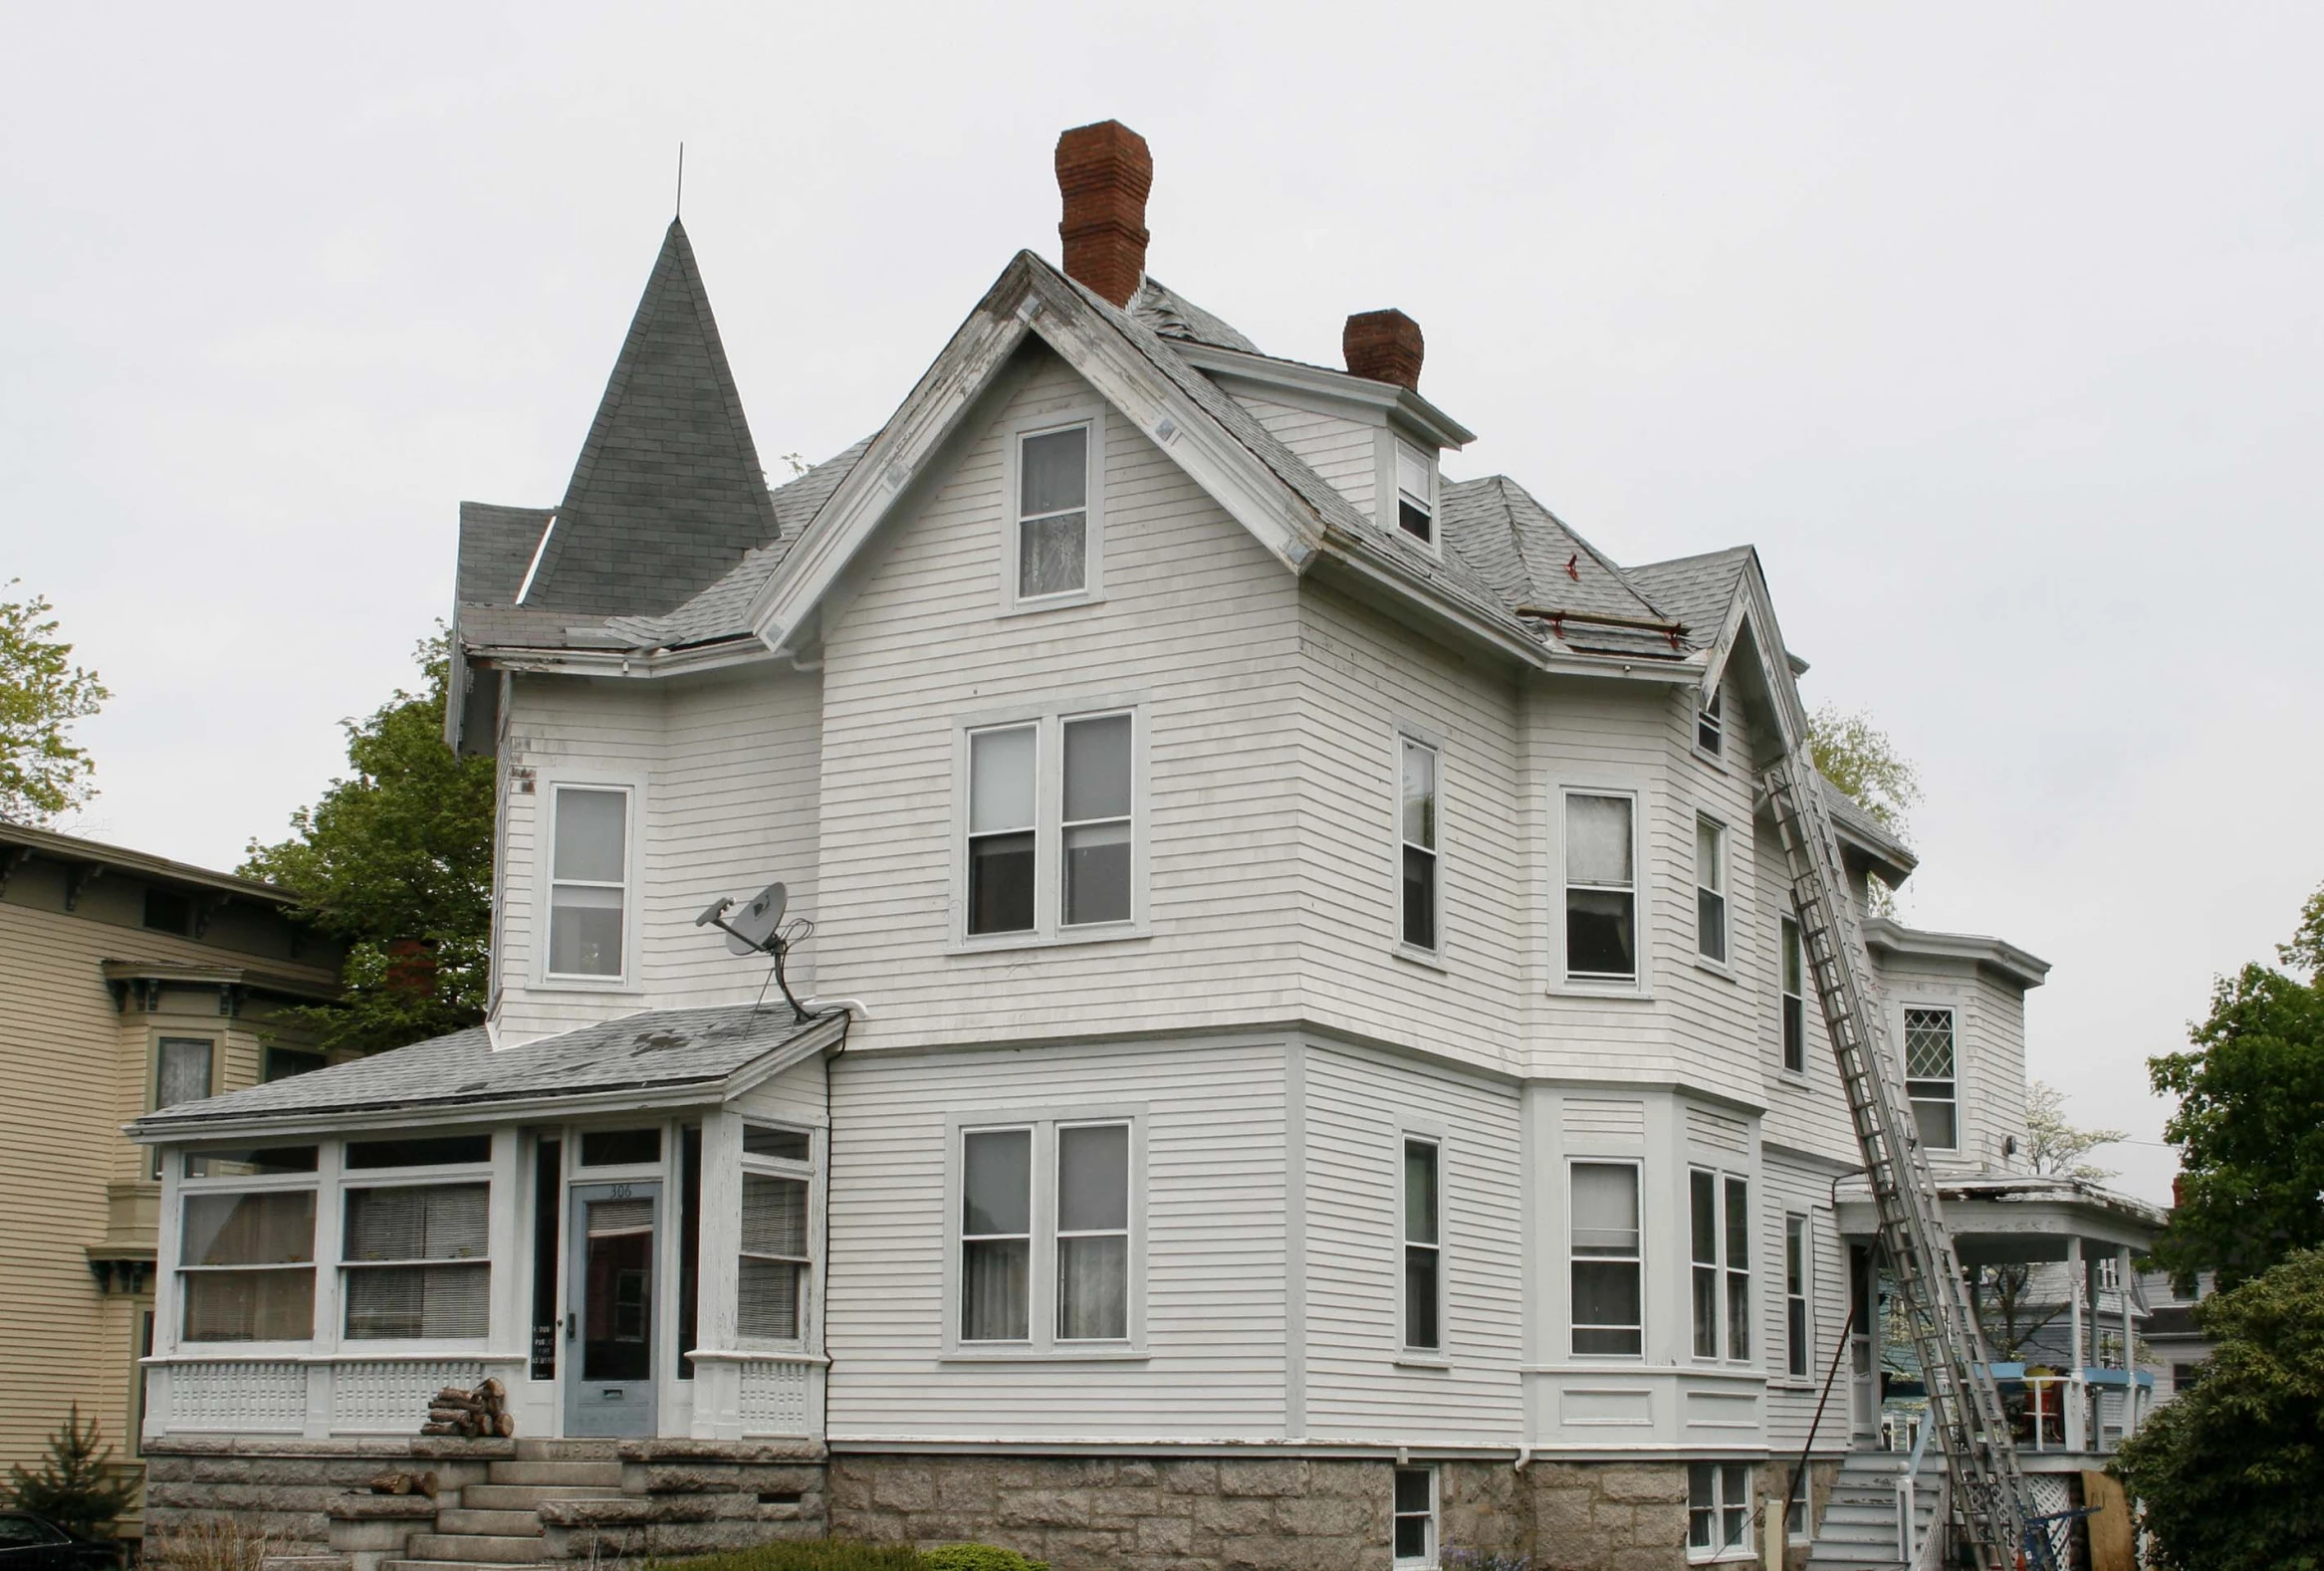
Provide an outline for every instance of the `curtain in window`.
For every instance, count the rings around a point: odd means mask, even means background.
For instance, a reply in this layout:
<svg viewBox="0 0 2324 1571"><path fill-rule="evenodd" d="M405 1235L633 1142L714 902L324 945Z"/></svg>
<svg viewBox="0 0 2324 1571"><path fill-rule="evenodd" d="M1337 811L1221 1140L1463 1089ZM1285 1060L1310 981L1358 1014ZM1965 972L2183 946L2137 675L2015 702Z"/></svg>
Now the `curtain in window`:
<svg viewBox="0 0 2324 1571"><path fill-rule="evenodd" d="M350 1339L430 1339L479 1338L489 1334L489 1264L403 1265L354 1268L346 1273L348 1298L347 1333Z"/></svg>
<svg viewBox="0 0 2324 1571"><path fill-rule="evenodd" d="M801 1263L808 1255L808 1185L803 1181L748 1173L744 1175L738 1289L738 1330L746 1337L793 1339L800 1335L803 1270Z"/></svg>
<svg viewBox="0 0 2324 1571"><path fill-rule="evenodd" d="M250 1265L312 1262L316 1198L313 1190L249 1194L203 1194L185 1196L181 1229L181 1264L192 1266Z"/></svg>
<svg viewBox="0 0 2324 1571"><path fill-rule="evenodd" d="M207 1039L164 1038L159 1042L154 1106L164 1108L210 1096L213 1046Z"/></svg>
<svg viewBox="0 0 2324 1571"><path fill-rule="evenodd" d="M1127 1338L1127 1238L1117 1235L1060 1238L1058 1245L1059 1300L1058 1337L1065 1340L1120 1339Z"/></svg>
<svg viewBox="0 0 2324 1571"><path fill-rule="evenodd" d="M185 1273L181 1278L184 1302L183 1339L189 1342L305 1341L313 1336L314 1271L310 1268L290 1270L202 1271Z"/></svg>
<svg viewBox="0 0 2324 1571"><path fill-rule="evenodd" d="M972 1241L963 1250L963 1340L1023 1340L1028 1335L1029 1319L1028 1246L1024 1239Z"/></svg>
<svg viewBox="0 0 2324 1571"><path fill-rule="evenodd" d="M479 1259L488 1253L488 1185L480 1184L361 1190L348 1195L348 1234L343 1257L349 1260Z"/></svg>

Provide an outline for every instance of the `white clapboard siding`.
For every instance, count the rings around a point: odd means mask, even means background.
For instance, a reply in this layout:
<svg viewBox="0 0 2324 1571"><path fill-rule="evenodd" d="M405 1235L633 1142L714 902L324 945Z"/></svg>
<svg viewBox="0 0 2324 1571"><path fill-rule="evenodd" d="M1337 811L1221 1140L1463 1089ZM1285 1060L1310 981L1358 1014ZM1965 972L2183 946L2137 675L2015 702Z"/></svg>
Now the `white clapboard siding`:
<svg viewBox="0 0 2324 1571"><path fill-rule="evenodd" d="M1304 1063L1306 1150L1306 1429L1310 1440L1390 1441L1401 1444L1516 1444L1520 1422L1519 1331L1523 1317L1517 1095L1514 1086L1381 1055L1310 1045ZM1442 1138L1446 1368L1400 1364L1401 1201L1402 1140L1407 1131Z"/></svg>
<svg viewBox="0 0 2324 1571"><path fill-rule="evenodd" d="M1767 1400L1767 1438L1771 1453L1795 1455L1807 1441L1816 1406L1844 1330L1849 1303L1846 1275L1848 1251L1837 1232L1830 1185L1839 1170L1831 1164L1794 1159L1769 1147L1763 1153L1760 1243L1763 1351L1770 1384ZM1795 1214L1808 1218L1812 1354L1806 1381L1797 1383L1788 1375L1784 1254L1786 1217ZM1818 1454L1845 1452L1849 1446L1850 1408L1849 1374L1845 1358L1813 1440Z"/></svg>
<svg viewBox="0 0 2324 1571"><path fill-rule="evenodd" d="M1237 398L1274 435L1338 491L1361 514L1372 517L1378 485L1378 446L1382 433L1379 426L1335 414L1238 393Z"/></svg>
<svg viewBox="0 0 2324 1571"><path fill-rule="evenodd" d="M1299 712L1299 852L1301 967L1307 1016L1325 1025L1499 1067L1509 1062L1522 1015L1518 952L1522 873L1509 853L1519 834L1515 687L1504 674L1417 638L1331 589L1311 585L1302 600ZM1440 952L1427 964L1400 953L1400 737L1408 733L1439 748Z"/></svg>
<svg viewBox="0 0 2324 1571"><path fill-rule="evenodd" d="M831 1358L829 1437L1280 1439L1284 1413L1284 1047L1278 1039L1185 1039L1098 1046L899 1053L851 1050L832 1064L831 1254L827 1341ZM946 1199L951 1119L1007 1119L1137 1109L1145 1120L1145 1359L1131 1362L983 1362L944 1357L945 1330L955 1310L944 1289L953 1219ZM1054 1305L1034 1303L1037 1321Z"/></svg>
<svg viewBox="0 0 2324 1571"><path fill-rule="evenodd" d="M845 610L825 632L820 795L819 990L879 1000L864 1040L948 1041L1283 1018L1293 1004L1293 709L1298 639L1296 581L1125 419L1107 415L1102 602L1070 608L1002 615L1005 533L1002 436L997 428L968 443L957 468L913 517L897 520ZM1141 701L1148 799L1142 804L1150 934L1125 942L953 953L959 737L962 722L1124 698ZM1041 350L999 420L1087 391L1062 362Z"/></svg>

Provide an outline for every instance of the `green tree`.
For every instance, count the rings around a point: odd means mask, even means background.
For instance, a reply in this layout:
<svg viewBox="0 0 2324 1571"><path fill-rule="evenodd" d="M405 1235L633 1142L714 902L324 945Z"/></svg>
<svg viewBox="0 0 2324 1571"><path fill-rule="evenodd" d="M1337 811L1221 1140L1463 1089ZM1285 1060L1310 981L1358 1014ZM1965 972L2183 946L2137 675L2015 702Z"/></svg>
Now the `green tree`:
<svg viewBox="0 0 2324 1571"><path fill-rule="evenodd" d="M2027 1113L2028 1142L2025 1155L2033 1173L2100 1183L2115 1176L2114 1170L2083 1160L2093 1150L2128 1139L2127 1132L2116 1129L2079 1129L2065 1118L2062 1091L2037 1079L2029 1087Z"/></svg>
<svg viewBox="0 0 2324 1571"><path fill-rule="evenodd" d="M1828 701L1809 716L1809 756L1823 777L1900 838L1907 833L1907 813L1922 797L1917 769L1899 754L1889 736L1872 722L1868 712L1844 712ZM1870 905L1874 915L1889 915L1894 909L1894 891L1876 878L1871 882Z"/></svg>
<svg viewBox="0 0 2324 1571"><path fill-rule="evenodd" d="M47 1458L37 1473L12 1463L9 1499L14 1508L34 1513L81 1537L93 1538L116 1520L137 1497L138 1480L112 1466L113 1447L102 1444L99 1422L94 1418L84 1427L75 1404L64 1424L50 1436Z"/></svg>
<svg viewBox="0 0 2324 1571"><path fill-rule="evenodd" d="M457 759L443 743L443 716L449 669L448 639L440 633L415 651L426 681L418 693L399 690L367 719L345 721L352 776L334 781L316 805L293 813L291 837L271 846L252 841L242 872L282 884L301 896L300 918L349 946L343 1000L297 1011L324 1048L373 1052L462 1028L482 1020L487 998L495 775L490 758Z"/></svg>
<svg viewBox="0 0 2324 1571"><path fill-rule="evenodd" d="M87 751L71 742L73 722L94 715L111 695L94 672L70 663L73 645L56 637L60 625L44 596L0 599L0 818L41 825L94 796L94 764ZM11 579L5 588L14 590L20 581Z"/></svg>
<svg viewBox="0 0 2324 1571"><path fill-rule="evenodd" d="M2282 970L2253 963L2214 984L2210 1015L2190 1031L2195 1050L2149 1059L2153 1087L2180 1100L2164 1133L2180 1154L2178 1203L2155 1255L2185 1289L2200 1270L2213 1269L2222 1288L2256 1276L2296 1250L2324 1246L2324 888L2307 903L2296 936L2278 949Z"/></svg>
<svg viewBox="0 0 2324 1571"><path fill-rule="evenodd" d="M2151 1416L2112 1466L2138 1503L2165 1571L2324 1571L2324 1252L2305 1249L2240 1286L2208 1298L2196 1313L2216 1347L2200 1383Z"/></svg>

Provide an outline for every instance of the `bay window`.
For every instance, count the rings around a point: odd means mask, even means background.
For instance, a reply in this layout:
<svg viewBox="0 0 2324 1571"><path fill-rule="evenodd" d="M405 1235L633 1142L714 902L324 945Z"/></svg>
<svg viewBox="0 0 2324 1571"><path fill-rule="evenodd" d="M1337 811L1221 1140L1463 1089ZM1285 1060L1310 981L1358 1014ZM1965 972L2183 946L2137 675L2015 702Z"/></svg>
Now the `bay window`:
<svg viewBox="0 0 2324 1571"><path fill-rule="evenodd" d="M1904 1010L1907 1089L1921 1145L1934 1150L1951 1151L1959 1148L1958 1067L1955 1010L1948 1008L1909 1008Z"/></svg>
<svg viewBox="0 0 2324 1571"><path fill-rule="evenodd" d="M1569 1168L1571 1319L1571 1344L1574 1355L1639 1356L1643 1350L1643 1309L1639 1169L1631 1163L1575 1162Z"/></svg>
<svg viewBox="0 0 2324 1571"><path fill-rule="evenodd" d="M1795 1214L1785 1217L1784 1261L1786 1372L1793 1378L1808 1378L1812 1373L1812 1337L1808 1280L1808 1218Z"/></svg>
<svg viewBox="0 0 2324 1571"><path fill-rule="evenodd" d="M1728 959L1727 838L1725 827L1714 819L1698 816L1696 828L1696 866L1698 933L1698 953L1704 960L1723 965Z"/></svg>
<svg viewBox="0 0 2324 1571"><path fill-rule="evenodd" d="M1567 977L1574 980L1635 982L1638 976L1635 801L1627 795L1569 792L1564 796L1565 932Z"/></svg>
<svg viewBox="0 0 2324 1571"><path fill-rule="evenodd" d="M1723 1333L1726 1359L1741 1361L1750 1357L1749 1242L1751 1220L1746 1180L1695 1168L1689 1172L1691 1284L1694 1356L1713 1359L1722 1356Z"/></svg>

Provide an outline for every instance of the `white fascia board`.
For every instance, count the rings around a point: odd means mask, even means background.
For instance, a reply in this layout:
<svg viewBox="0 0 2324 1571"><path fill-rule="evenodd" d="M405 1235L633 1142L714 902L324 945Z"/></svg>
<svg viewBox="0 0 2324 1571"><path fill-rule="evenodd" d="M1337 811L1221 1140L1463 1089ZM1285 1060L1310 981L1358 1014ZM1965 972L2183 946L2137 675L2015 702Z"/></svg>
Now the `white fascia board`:
<svg viewBox="0 0 2324 1571"><path fill-rule="evenodd" d="M1021 259L985 299L922 377L754 599L746 620L769 651L786 652L789 640L858 553L927 460L943 445L961 418L1025 338L1028 329L1022 314L1012 310L1011 274L1023 270Z"/></svg>
<svg viewBox="0 0 2324 1571"><path fill-rule="evenodd" d="M1739 578L1739 588L1723 617L1720 632L1709 648L1700 684L1699 697L1705 703L1718 691L1728 662L1746 616L1747 600L1741 590Z"/></svg>
<svg viewBox="0 0 2324 1571"><path fill-rule="evenodd" d="M1415 391L1319 366L1204 344L1171 339L1171 348L1190 364L1199 369L1261 385L1304 393L1380 412L1383 417L1391 410L1414 431L1441 447L1460 449L1476 439L1475 434Z"/></svg>
<svg viewBox="0 0 2324 1571"><path fill-rule="evenodd" d="M496 669L531 674L555 674L609 677L651 678L727 667L772 659L776 653L756 638L740 636L709 643L681 647L623 650L549 649L513 646L480 646L471 651L472 657L489 662Z"/></svg>

